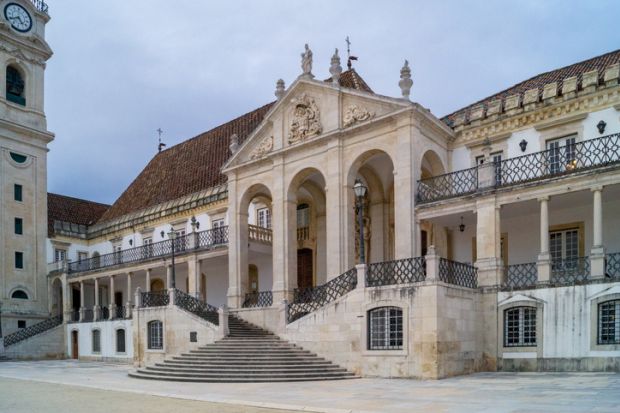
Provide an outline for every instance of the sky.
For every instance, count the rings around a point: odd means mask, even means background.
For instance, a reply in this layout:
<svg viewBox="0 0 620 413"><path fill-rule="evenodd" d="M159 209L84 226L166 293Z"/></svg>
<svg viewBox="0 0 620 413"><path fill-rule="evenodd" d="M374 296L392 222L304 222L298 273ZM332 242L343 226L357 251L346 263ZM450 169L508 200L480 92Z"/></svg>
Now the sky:
<svg viewBox="0 0 620 413"><path fill-rule="evenodd" d="M620 1L528 1L382 1L341 0L337 1L137 0L47 0L51 19L46 28L46 39L55 52L46 68L45 105L48 127L57 136L49 146L48 171L48 191L105 203L113 203L157 152L158 127L164 130L162 140L170 147L274 100L275 81L281 77L289 86L301 72L300 55L306 42L314 53L313 73L320 79L329 78L330 57L338 47L345 67L346 37L351 37L351 53L360 59L353 66L377 94L400 97L399 72L406 58L411 64L413 85L410 98L431 110L438 118L535 75L620 48L620 32L617 28Z"/></svg>

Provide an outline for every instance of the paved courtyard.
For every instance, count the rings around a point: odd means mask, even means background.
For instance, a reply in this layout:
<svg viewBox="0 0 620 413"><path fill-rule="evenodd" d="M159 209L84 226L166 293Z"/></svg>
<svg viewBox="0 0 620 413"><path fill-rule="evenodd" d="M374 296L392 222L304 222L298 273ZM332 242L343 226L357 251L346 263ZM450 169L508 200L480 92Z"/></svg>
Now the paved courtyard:
<svg viewBox="0 0 620 413"><path fill-rule="evenodd" d="M559 412L566 413L579 412L616 413L620 411L620 374L606 373L517 373L483 373L438 381L363 379L309 383L241 384L180 383L138 380L127 377L128 366L108 363L65 361L43 361L39 362L0 362L0 378L27 380L24 386L15 385L15 380L0 380L0 411L22 412L10 408L12 402L38 396L31 389L39 382L68 385L73 387L59 386L58 392L70 393L79 387L124 393L111 411L143 411L134 406L145 406L144 411L152 412L137 395L149 396L148 402L168 412L171 405L178 406L175 412L194 411L242 412L283 411L348 412L487 412ZM73 399L67 396L67 412L83 412L95 413L88 404L69 404ZM97 392L94 396L104 406L116 393ZM213 410L212 403L226 403L220 410ZM50 392L48 384L40 385L43 394ZM211 402L187 405L191 401Z"/></svg>

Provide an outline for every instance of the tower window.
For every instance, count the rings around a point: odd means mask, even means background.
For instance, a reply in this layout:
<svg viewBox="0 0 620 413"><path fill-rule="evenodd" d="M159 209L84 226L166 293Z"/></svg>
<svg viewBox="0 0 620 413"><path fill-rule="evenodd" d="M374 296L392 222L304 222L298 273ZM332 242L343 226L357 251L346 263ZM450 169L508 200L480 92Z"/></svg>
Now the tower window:
<svg viewBox="0 0 620 413"><path fill-rule="evenodd" d="M22 185L16 184L14 184L14 200L17 201L21 202L23 199L23 194L22 196L23 189Z"/></svg>
<svg viewBox="0 0 620 413"><path fill-rule="evenodd" d="M22 269L24 268L23 257L23 252L16 251L15 254L15 268L18 269Z"/></svg>
<svg viewBox="0 0 620 413"><path fill-rule="evenodd" d="M21 329L26 328L26 320L18 320L18 329Z"/></svg>
<svg viewBox="0 0 620 413"><path fill-rule="evenodd" d="M14 161L21 164L26 162L27 158L27 156L13 152L10 152L10 155L13 160Z"/></svg>
<svg viewBox="0 0 620 413"><path fill-rule="evenodd" d="M22 290L16 290L12 293L11 298L16 299L22 299L27 300L28 298L28 297L27 293Z"/></svg>
<svg viewBox="0 0 620 413"><path fill-rule="evenodd" d="M15 234L20 235L24 234L23 233L23 219L21 218L17 218L17 216L14 220L14 230Z"/></svg>
<svg viewBox="0 0 620 413"><path fill-rule="evenodd" d="M6 70L6 99L11 102L24 106L25 106L26 102L24 95L25 83L22 76L16 68L12 66L8 66Z"/></svg>

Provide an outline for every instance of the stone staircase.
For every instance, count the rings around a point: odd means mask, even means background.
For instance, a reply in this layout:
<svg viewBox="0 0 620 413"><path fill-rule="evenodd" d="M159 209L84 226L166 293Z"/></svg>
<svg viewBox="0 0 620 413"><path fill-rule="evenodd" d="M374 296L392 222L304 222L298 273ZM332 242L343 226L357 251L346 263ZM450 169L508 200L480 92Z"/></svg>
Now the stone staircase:
<svg viewBox="0 0 620 413"><path fill-rule="evenodd" d="M229 336L212 344L207 345L156 364L128 373L132 377L146 379L191 382L278 382L332 380L355 378L356 376L345 369L281 339L277 336L269 332L230 315L229 320Z"/></svg>

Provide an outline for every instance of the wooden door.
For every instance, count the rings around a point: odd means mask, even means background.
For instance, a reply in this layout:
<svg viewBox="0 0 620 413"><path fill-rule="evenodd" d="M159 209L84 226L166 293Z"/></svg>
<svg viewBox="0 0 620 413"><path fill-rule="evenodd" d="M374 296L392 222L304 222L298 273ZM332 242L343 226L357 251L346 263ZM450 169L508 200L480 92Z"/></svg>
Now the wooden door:
<svg viewBox="0 0 620 413"><path fill-rule="evenodd" d="M298 289L302 290L302 289L314 286L313 285L313 253L312 249L303 248L303 249L298 250L297 256L297 275Z"/></svg>
<svg viewBox="0 0 620 413"><path fill-rule="evenodd" d="M78 359L79 357L78 336L78 331L72 331L71 338L71 349L72 347L71 357L74 359Z"/></svg>

